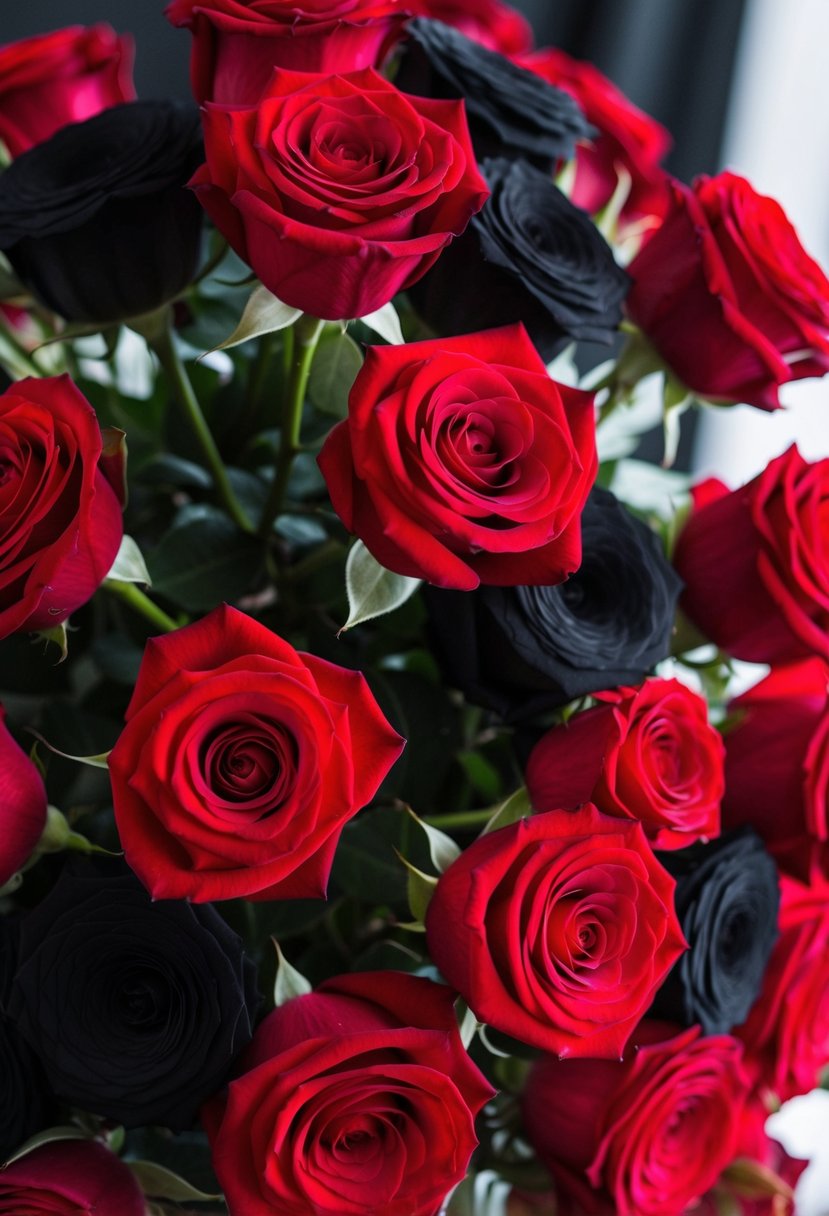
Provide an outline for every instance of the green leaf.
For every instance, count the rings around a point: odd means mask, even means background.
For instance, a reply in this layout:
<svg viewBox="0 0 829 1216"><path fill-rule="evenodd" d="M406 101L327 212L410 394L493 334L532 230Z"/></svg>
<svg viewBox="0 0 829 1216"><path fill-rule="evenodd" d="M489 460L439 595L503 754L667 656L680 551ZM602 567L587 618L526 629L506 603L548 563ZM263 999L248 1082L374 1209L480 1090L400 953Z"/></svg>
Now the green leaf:
<svg viewBox="0 0 829 1216"><path fill-rule="evenodd" d="M88 1135L77 1126L63 1125L46 1129L34 1135L25 1141L3 1164L7 1166L27 1155L36 1149L51 1143L70 1140L89 1140Z"/></svg>
<svg viewBox="0 0 829 1216"><path fill-rule="evenodd" d="M150 587L151 582L144 558L136 542L131 536L124 534L121 544L112 566L106 577L107 579L122 582L143 584Z"/></svg>
<svg viewBox="0 0 829 1216"><path fill-rule="evenodd" d="M308 382L308 396L315 408L322 413L341 419L346 417L348 412L348 397L355 378L362 366L363 358L357 343L345 333L334 333L322 339L316 351Z"/></svg>
<svg viewBox="0 0 829 1216"><path fill-rule="evenodd" d="M340 633L359 624L390 612L399 607L413 595L422 580L393 573L381 565L366 548L362 541L358 539L351 548L346 564L346 586L349 608L349 616Z"/></svg>
<svg viewBox="0 0 829 1216"><path fill-rule="evenodd" d="M515 823L528 816L532 813L532 809L527 788L522 786L499 805L495 809L492 815L483 828L481 835L487 834L498 829Z"/></svg>
<svg viewBox="0 0 829 1216"><path fill-rule="evenodd" d="M426 874L406 859L399 851L395 850L399 859L407 870L407 896L409 908L416 922L424 923L427 909L438 883L438 878Z"/></svg>
<svg viewBox="0 0 829 1216"><path fill-rule="evenodd" d="M689 491L691 479L690 475L666 469L639 460L623 459L617 464L612 483L613 493L629 506L640 511L653 512L661 518L670 519Z"/></svg>
<svg viewBox="0 0 829 1216"><path fill-rule="evenodd" d="M218 1200L222 1198L221 1193L210 1194L203 1192L172 1171L152 1161L135 1160L125 1162L134 1175L145 1194L154 1198L180 1202L190 1201L199 1202Z"/></svg>
<svg viewBox="0 0 829 1216"><path fill-rule="evenodd" d="M166 534L156 550L148 556L148 564L155 591L189 612L207 611L216 605L217 596L231 602L250 590L262 560L261 545L256 539L244 533L226 516L215 508L204 508L194 517Z"/></svg>
<svg viewBox="0 0 829 1216"><path fill-rule="evenodd" d="M293 324L302 314L301 310L292 307L281 301L263 286L256 287L248 299L241 318L236 328L230 336L213 348L215 350L226 350L257 337L284 329Z"/></svg>
<svg viewBox="0 0 829 1216"><path fill-rule="evenodd" d="M170 486L191 489L209 490L213 483L212 475L201 466L180 456L165 452L154 455L143 464L138 474L140 481L148 485Z"/></svg>
<svg viewBox="0 0 829 1216"><path fill-rule="evenodd" d="M108 752L92 755L73 755L65 752L52 745L49 741L36 731L32 730L31 732L37 740L41 742L52 753L66 759L95 768L108 769Z"/></svg>
<svg viewBox="0 0 829 1216"><path fill-rule="evenodd" d="M51 643L57 646L61 653L57 663L63 663L68 656L68 625L65 621L60 624L48 629L41 630L37 632L37 636L47 643Z"/></svg>
<svg viewBox="0 0 829 1216"><path fill-rule="evenodd" d="M275 1007L279 1007L295 997L309 994L312 990L312 986L309 981L286 960L276 938L271 938L277 954L277 968L273 994Z"/></svg>
<svg viewBox="0 0 829 1216"><path fill-rule="evenodd" d="M665 469L670 469L675 462L681 434L681 418L693 402L693 397L685 385L666 374L664 379L663 398L663 422L664 452L661 466Z"/></svg>
<svg viewBox="0 0 829 1216"><path fill-rule="evenodd" d="M468 1049L475 1035L478 1025L477 1017L460 997L455 1003L455 1009L458 1022L459 1034L464 1047Z"/></svg>
<svg viewBox="0 0 829 1216"><path fill-rule="evenodd" d="M407 807L407 813L426 835L431 859L437 871L441 874L460 856L461 850L454 840L439 829L428 824L419 818L411 808Z"/></svg>
<svg viewBox="0 0 829 1216"><path fill-rule="evenodd" d="M391 301L380 309L358 319L390 344L401 345L405 343L398 314Z"/></svg>

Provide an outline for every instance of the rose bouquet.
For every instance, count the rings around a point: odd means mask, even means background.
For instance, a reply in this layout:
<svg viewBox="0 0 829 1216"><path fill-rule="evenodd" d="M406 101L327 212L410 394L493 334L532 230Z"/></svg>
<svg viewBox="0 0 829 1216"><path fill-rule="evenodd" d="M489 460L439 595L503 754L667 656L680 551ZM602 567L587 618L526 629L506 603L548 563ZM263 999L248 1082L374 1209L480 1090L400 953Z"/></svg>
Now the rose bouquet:
<svg viewBox="0 0 829 1216"><path fill-rule="evenodd" d="M764 1129L770 1111L819 1084L829 1061L829 666L829 461L806 462L793 446L742 488L691 479L670 468L683 413L712 404L778 408L781 385L829 371L829 285L777 204L728 171L686 186L661 168L669 136L593 69L551 49L531 52L527 23L500 0L171 0L166 17L191 33L193 105L133 98L130 42L104 27L66 29L1 49L0 291L0 820L0 1211L139 1216L229 1212L230 1216L663 1216L792 1213L797 1162ZM664 425L664 468L635 459L640 434Z"/></svg>

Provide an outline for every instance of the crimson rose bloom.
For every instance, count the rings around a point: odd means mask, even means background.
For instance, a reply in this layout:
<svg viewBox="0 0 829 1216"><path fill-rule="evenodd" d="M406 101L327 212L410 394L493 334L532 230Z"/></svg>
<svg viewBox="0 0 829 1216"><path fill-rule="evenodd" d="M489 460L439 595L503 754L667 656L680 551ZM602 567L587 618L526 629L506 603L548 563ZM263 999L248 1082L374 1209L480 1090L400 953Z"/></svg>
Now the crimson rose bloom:
<svg viewBox="0 0 829 1216"><path fill-rule="evenodd" d="M680 602L685 612L710 639L734 657L752 662L778 663L817 654L829 659L829 458L808 464L793 445L746 485L731 492L715 478L703 482L693 490L693 510L678 539L673 562L687 586Z"/></svg>
<svg viewBox="0 0 829 1216"><path fill-rule="evenodd" d="M527 765L526 780L533 807L541 812L561 807L572 808L590 799L606 814L639 820L654 849L678 849L719 834L723 778L724 749L720 734L708 721L706 700L676 679L651 679L636 688L625 688L594 694L601 704L572 716L566 724L554 727L536 743Z"/></svg>
<svg viewBox="0 0 829 1216"><path fill-rule="evenodd" d="M661 983L686 945L673 909L674 881L656 860L639 825L604 816L589 804L575 812L558 811L534 816L476 839L442 875L426 912L427 945L436 965L480 1019L524 1042L565 1057L618 1057Z"/></svg>
<svg viewBox="0 0 829 1216"><path fill-rule="evenodd" d="M457 29L469 38L489 49L508 55L520 53L528 50L533 44L532 27L523 14L500 0L406 0L406 7L411 14L438 20Z"/></svg>
<svg viewBox="0 0 829 1216"><path fill-rule="evenodd" d="M546 1055L533 1064L521 1102L527 1135L542 1161L551 1170L563 1195L581 1213L612 1212L617 1216L679 1216L698 1200L735 1156L739 1145L740 1123L749 1083L741 1062L740 1044L730 1036L701 1036L698 1026L676 1034L676 1028L664 1023L643 1022L623 1060L560 1061Z"/></svg>
<svg viewBox="0 0 829 1216"><path fill-rule="evenodd" d="M475 165L462 102L408 97L371 69L342 76L322 76L285 70L276 72L256 109L207 104L204 111L206 162L190 183L217 227L270 291L295 308L329 319L354 318L375 311L425 273L454 234L460 234L489 193Z"/></svg>
<svg viewBox="0 0 829 1216"><path fill-rule="evenodd" d="M265 1018L242 1060L242 1074L230 1084L226 1099L209 1103L202 1116L211 1141L214 1167L232 1211L247 1216L287 1216L312 1212L317 1216L434 1216L447 1192L463 1178L476 1142L473 1117L494 1092L462 1047L453 1010L454 993L443 985L395 972L370 972L329 979L313 993L290 1000Z"/></svg>
<svg viewBox="0 0 829 1216"><path fill-rule="evenodd" d="M120 37L105 23L86 28L75 26L16 42L0 48L0 138L13 158L44 140L66 124L84 120L111 106L134 99L135 95L131 74L133 49L130 37Z"/></svg>
<svg viewBox="0 0 829 1216"><path fill-rule="evenodd" d="M829 282L820 267L809 257L781 207L773 199L757 194L746 180L726 171L712 178L700 177L691 189L676 181L670 181L670 206L663 223L628 268L635 282L627 300L629 314L673 371L694 392L721 402L744 402L768 410L779 408L778 386L792 380L823 375L829 368Z"/></svg>
<svg viewBox="0 0 829 1216"><path fill-rule="evenodd" d="M581 562L580 515L597 470L593 396L552 382L522 324L456 338L411 343L404 346L370 347L349 396L349 418L332 429L318 458L336 512L382 564L393 571L448 588L468 591L480 585L551 584L563 581Z"/></svg>
<svg viewBox="0 0 829 1216"><path fill-rule="evenodd" d="M164 13L173 25L187 27L192 31L191 82L196 101L210 100L231 105L256 104L276 68L330 74L379 65L408 13L399 0L207 0L172 0Z"/></svg>
<svg viewBox="0 0 829 1216"><path fill-rule="evenodd" d="M123 535L121 505L109 477L116 486L123 467L118 455L104 455L104 442L92 406L66 375L49 378L28 378L12 384L0 397L0 639L18 630L44 630L59 624L90 598L111 568Z"/></svg>
<svg viewBox="0 0 829 1216"><path fill-rule="evenodd" d="M0 1214L12 1216L48 1214L52 1216L130 1216L145 1216L144 1196L134 1175L112 1152L96 1141L69 1140L48 1143L27 1154L0 1172Z"/></svg>
<svg viewBox="0 0 829 1216"><path fill-rule="evenodd" d="M5 724L5 711L0 705L0 888L22 867L30 856L45 826L47 814L47 799L44 784L36 766L14 740Z"/></svg>
<svg viewBox="0 0 829 1216"><path fill-rule="evenodd" d="M385 720L362 674L298 652L264 626L225 604L190 626L148 642L123 731L109 757L116 820L127 861L154 898L203 901L241 897L252 899L323 897L336 845L345 822L368 802L402 750L402 741Z"/></svg>

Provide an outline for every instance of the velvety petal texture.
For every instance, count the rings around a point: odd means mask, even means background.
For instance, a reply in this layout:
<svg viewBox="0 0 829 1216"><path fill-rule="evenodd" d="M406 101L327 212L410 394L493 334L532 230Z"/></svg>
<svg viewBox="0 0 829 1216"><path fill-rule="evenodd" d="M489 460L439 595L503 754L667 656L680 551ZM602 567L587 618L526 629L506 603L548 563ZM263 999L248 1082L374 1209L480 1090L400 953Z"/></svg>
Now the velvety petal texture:
<svg viewBox="0 0 829 1216"><path fill-rule="evenodd" d="M0 886L4 885L29 858L45 826L47 813L47 798L42 778L36 766L14 739L5 725L5 710L0 705Z"/></svg>
<svg viewBox="0 0 829 1216"><path fill-rule="evenodd" d="M49 1143L27 1154L0 1172L0 1215L5 1216L145 1216L145 1199L136 1179L127 1166L98 1141L69 1140Z"/></svg>
<svg viewBox="0 0 829 1216"><path fill-rule="evenodd" d="M507 55L526 51L532 46L533 34L532 27L524 14L502 0L407 0L406 8L416 15L438 20L457 29L469 38L487 48Z"/></svg>

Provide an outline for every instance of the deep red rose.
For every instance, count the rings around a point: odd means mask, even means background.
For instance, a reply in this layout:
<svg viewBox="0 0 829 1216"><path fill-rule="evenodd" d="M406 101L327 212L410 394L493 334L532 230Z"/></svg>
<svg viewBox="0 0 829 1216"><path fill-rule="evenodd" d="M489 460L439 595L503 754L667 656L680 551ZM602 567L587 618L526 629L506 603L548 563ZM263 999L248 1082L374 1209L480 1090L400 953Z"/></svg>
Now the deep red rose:
<svg viewBox="0 0 829 1216"><path fill-rule="evenodd" d="M533 1063L521 1101L527 1136L559 1185L565 1212L612 1213L616 1216L678 1216L698 1200L737 1154L742 1109L748 1093L748 1078L741 1064L741 1045L731 1036L701 1036L698 1026L679 1033L666 1023L643 1022L623 1060L559 1060L546 1056Z"/></svg>
<svg viewBox="0 0 829 1216"><path fill-rule="evenodd" d="M779 408L778 387L792 380L823 375L829 368L829 279L808 255L778 202L756 193L746 180L726 171L712 178L698 177L692 189L674 180L670 184L670 206L663 223L628 268L634 281L627 299L628 313L679 379L699 395L722 402L743 402L768 410Z"/></svg>
<svg viewBox="0 0 829 1216"><path fill-rule="evenodd" d="M190 182L206 210L237 253L250 264L265 286L289 305L328 319L353 318L378 309L425 273L454 234L460 234L489 193L475 165L462 102L408 97L372 70L329 77L286 71L277 72L257 108L234 108L208 104L204 111L206 162Z"/></svg>
<svg viewBox="0 0 829 1216"><path fill-rule="evenodd" d="M680 603L690 618L711 640L734 657L752 662L778 663L818 654L829 660L829 458L809 464L793 445L746 485L731 492L720 482L710 478L693 490L693 510L678 539L673 561L686 586Z"/></svg>
<svg viewBox="0 0 829 1216"><path fill-rule="evenodd" d="M524 15L501 0L406 0L406 6L411 14L441 21L459 30L465 35L489 49L508 55L518 54L527 51L533 44L532 26Z"/></svg>
<svg viewBox="0 0 829 1216"><path fill-rule="evenodd" d="M627 687L595 694L601 704L571 716L565 724L552 728L537 743L527 764L526 781L534 809L542 812L562 807L572 808L591 800L606 814L639 820L654 849L676 849L719 835L723 777L724 748L719 732L709 723L706 700L675 679L649 679L637 688Z"/></svg>
<svg viewBox="0 0 829 1216"><path fill-rule="evenodd" d="M0 638L21 630L41 630L55 627L89 599L110 570L123 536L121 506L108 477L113 475L113 461L107 455L93 408L67 375L49 378L29 378L13 383L0 397Z"/></svg>
<svg viewBox="0 0 829 1216"><path fill-rule="evenodd" d="M47 813L47 798L43 781L35 765L13 738L5 724L5 711L0 705L0 888L22 867L30 856L45 826Z"/></svg>
<svg viewBox="0 0 829 1216"><path fill-rule="evenodd" d="M0 48L0 138L13 158L44 140L66 124L84 120L111 106L134 99L135 93L132 78L133 47L131 38L120 37L105 23L86 28L75 26L15 42Z"/></svg>
<svg viewBox="0 0 829 1216"><path fill-rule="evenodd" d="M821 1073L829 1062L829 955L826 950L829 939L829 880L814 868L808 884L781 873L780 935L769 962L760 996L745 1023L734 1032L745 1044L747 1061L759 1085L772 1091L780 1101L809 1092L818 1084Z"/></svg>
<svg viewBox="0 0 829 1216"><path fill-rule="evenodd" d="M318 458L335 511L386 568L445 587L469 591L480 584L557 584L578 568L581 560L580 515L597 470L593 397L551 381L523 326L516 325L455 338L370 348L349 396L349 417L331 431Z"/></svg>
<svg viewBox="0 0 829 1216"><path fill-rule="evenodd" d="M172 0L164 13L173 25L187 27L192 31L191 83L197 102L208 100L230 105L256 104L276 68L328 74L353 71L379 65L409 12L398 0L205 0Z"/></svg>
<svg viewBox="0 0 829 1216"><path fill-rule="evenodd" d="M671 136L663 126L637 107L591 63L574 59L561 50L545 48L517 59L519 63L572 96L597 132L591 140L580 144L576 152L574 181L567 193L575 204L592 214L596 214L609 203L617 188L622 172L630 176L630 189L619 216L621 239L635 227L638 237L645 237L660 223L669 203L668 178L660 164L671 147Z"/></svg>
<svg viewBox="0 0 829 1216"><path fill-rule="evenodd" d="M148 642L123 730L109 758L116 821L128 863L154 898L194 900L323 897L336 846L345 822L370 801L404 745L381 712L362 674L298 651L261 624L225 604L190 626Z"/></svg>
<svg viewBox="0 0 829 1216"><path fill-rule="evenodd" d="M464 1051L457 1029L451 990L432 981L387 971L346 975L326 981L314 993L296 998L277 1008L262 1023L241 1063L241 1075L230 1083L227 1098L210 1103L203 1116L210 1138L214 1167L232 1212L249 1216L285 1216L312 1212L318 1216L435 1216L447 1192L463 1178L475 1145L474 1116L494 1092Z"/></svg>
<svg viewBox="0 0 829 1216"><path fill-rule="evenodd" d="M639 825L604 816L589 804L575 812L558 811L534 816L476 839L441 876L426 914L428 950L444 977L457 989L478 1019L527 1043L563 1057L618 1057L676 959L686 947L673 907L674 881L656 860Z"/></svg>
<svg viewBox="0 0 829 1216"><path fill-rule="evenodd" d="M124 1163L100 1143L93 1141L69 1140L49 1143L32 1151L0 1171L0 1212L5 1216L40 1216L111 1216L145 1216L144 1196L135 1177Z"/></svg>

